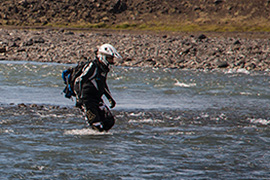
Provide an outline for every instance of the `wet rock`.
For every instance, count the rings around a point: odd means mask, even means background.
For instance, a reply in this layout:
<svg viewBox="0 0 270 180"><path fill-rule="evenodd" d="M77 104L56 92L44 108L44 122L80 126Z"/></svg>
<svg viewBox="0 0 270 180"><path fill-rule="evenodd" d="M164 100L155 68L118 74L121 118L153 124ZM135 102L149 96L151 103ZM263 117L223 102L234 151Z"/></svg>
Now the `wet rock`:
<svg viewBox="0 0 270 180"><path fill-rule="evenodd" d="M31 109L32 108L36 107L35 108L39 106L36 104L30 104Z"/></svg>
<svg viewBox="0 0 270 180"><path fill-rule="evenodd" d="M28 106L23 103L20 104L18 104L19 109L20 108L24 108Z"/></svg>

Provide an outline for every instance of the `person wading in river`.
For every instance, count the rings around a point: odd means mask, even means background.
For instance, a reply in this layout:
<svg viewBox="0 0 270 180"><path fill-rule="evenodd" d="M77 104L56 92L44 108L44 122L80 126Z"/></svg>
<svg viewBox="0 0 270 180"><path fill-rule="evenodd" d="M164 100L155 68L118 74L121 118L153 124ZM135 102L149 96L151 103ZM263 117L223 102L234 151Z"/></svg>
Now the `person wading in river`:
<svg viewBox="0 0 270 180"><path fill-rule="evenodd" d="M122 57L112 45L108 44L104 44L98 48L97 54L94 60L90 62L86 63L82 65L82 70L80 70L80 75L74 78L74 83L73 81L71 85L71 89L72 95L76 96L76 106L80 108L85 114L87 123L94 129L100 131L107 131L113 127L115 120L109 109L102 100L102 97L104 94L111 104L110 108L114 108L116 104L115 100L113 99L107 84L106 81L109 70L109 65L114 63L114 58L122 59ZM66 83L65 77L67 77L64 70L63 74L63 78Z"/></svg>

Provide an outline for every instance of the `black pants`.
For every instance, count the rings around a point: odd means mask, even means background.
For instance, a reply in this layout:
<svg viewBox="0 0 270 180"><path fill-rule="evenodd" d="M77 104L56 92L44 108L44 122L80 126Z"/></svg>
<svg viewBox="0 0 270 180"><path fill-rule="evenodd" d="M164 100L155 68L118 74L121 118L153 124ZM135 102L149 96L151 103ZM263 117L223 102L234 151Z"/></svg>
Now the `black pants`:
<svg viewBox="0 0 270 180"><path fill-rule="evenodd" d="M88 124L93 128L98 127L97 130L101 131L105 130L106 131L110 130L113 126L115 122L115 120L113 116L108 107L104 104L102 99L101 97L102 95L92 86L93 85L88 83L83 86L83 91L82 89L83 97L80 101L81 105L82 103L83 110L86 116ZM99 123L101 124L101 126L94 126Z"/></svg>
<svg viewBox="0 0 270 180"><path fill-rule="evenodd" d="M86 117L87 122L93 129L97 129L102 132L103 131L108 131L112 128L115 123L115 119L114 118L108 107L101 101L98 103L95 102L97 101L88 101L90 100L85 101L81 100L82 101L77 101L77 105L76 106L81 108L83 111ZM95 126L98 124L100 124L99 126Z"/></svg>

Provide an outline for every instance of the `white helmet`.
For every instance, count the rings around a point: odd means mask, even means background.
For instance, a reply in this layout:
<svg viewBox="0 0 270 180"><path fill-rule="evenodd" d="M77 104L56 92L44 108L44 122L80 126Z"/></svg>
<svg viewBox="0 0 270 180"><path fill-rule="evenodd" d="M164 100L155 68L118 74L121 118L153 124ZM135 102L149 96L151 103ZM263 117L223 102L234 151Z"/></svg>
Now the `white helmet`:
<svg viewBox="0 0 270 180"><path fill-rule="evenodd" d="M122 57L121 56L113 46L109 44L105 44L101 46L100 46L98 50L98 55L97 55L100 61L102 61L103 64L107 66L109 65L109 63L106 58L106 57L110 56L115 58L122 59Z"/></svg>

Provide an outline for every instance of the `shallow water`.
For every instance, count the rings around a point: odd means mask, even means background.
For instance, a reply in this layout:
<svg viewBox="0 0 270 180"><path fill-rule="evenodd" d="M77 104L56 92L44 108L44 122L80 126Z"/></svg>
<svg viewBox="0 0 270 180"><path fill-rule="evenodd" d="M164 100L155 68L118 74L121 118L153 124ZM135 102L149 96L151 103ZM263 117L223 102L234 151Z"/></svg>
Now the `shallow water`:
<svg viewBox="0 0 270 180"><path fill-rule="evenodd" d="M0 140L1 148L0 173L1 179L270 179L270 155L269 151L270 134L269 130L270 120L269 104L270 100L270 84L268 71L263 73L242 71L207 72L174 70L166 69L132 68L116 67L112 70L108 80L113 95L118 103L113 112L117 120L116 124L109 133L98 133L87 128L82 115L78 110L71 107L75 103L61 96L63 85L60 72L69 65L46 64L19 62L8 62L2 61L0 75L1 92L0 99L1 106L0 111ZM17 106L24 102L27 106ZM34 103L38 105L28 105Z"/></svg>

